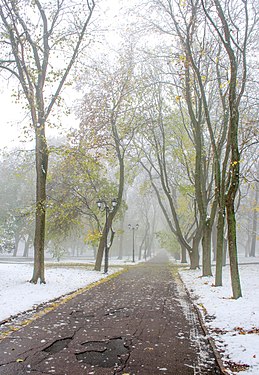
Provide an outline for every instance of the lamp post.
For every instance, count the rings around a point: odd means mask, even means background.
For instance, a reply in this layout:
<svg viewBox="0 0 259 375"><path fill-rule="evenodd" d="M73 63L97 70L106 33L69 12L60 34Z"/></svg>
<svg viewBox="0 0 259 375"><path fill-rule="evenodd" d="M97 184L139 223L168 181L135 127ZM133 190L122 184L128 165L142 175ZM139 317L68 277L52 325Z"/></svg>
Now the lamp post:
<svg viewBox="0 0 259 375"><path fill-rule="evenodd" d="M131 231L132 229L133 237L133 243L132 256L132 260L134 264L135 261L135 230L138 230L139 226L137 223L135 226L133 226L130 224L128 224L128 227Z"/></svg>
<svg viewBox="0 0 259 375"><path fill-rule="evenodd" d="M105 200L101 199L100 198L97 202L97 205L100 211L105 211L105 250L104 269L104 273L107 273L108 271L108 214L114 210L114 209L117 205L117 201L114 197L114 199L112 199L110 207Z"/></svg>

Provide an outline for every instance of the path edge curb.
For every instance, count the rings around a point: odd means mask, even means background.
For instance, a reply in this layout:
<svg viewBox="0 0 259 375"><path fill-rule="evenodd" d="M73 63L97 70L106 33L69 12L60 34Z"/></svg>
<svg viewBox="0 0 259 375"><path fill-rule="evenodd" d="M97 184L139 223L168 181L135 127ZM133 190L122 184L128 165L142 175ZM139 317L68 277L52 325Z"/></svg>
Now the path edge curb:
<svg viewBox="0 0 259 375"><path fill-rule="evenodd" d="M221 357L217 348L214 340L211 336L206 326L204 321L200 310L196 303L194 302L192 297L181 276L179 272L179 267L177 267L177 273L182 284L188 296L188 297L192 304L197 314L200 324L205 335L208 340L211 347L215 356L216 360L222 374L223 375L231 375L231 374L226 368Z"/></svg>

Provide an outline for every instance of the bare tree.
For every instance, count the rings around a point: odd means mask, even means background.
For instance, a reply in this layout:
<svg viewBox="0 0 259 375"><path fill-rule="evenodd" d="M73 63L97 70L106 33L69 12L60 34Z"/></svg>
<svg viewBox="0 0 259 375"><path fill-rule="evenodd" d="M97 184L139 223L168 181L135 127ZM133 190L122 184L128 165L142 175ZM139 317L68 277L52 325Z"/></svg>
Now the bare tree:
<svg viewBox="0 0 259 375"><path fill-rule="evenodd" d="M239 298L241 294L237 257L235 207L235 200L239 185L240 161L239 140L238 136L240 123L240 106L245 90L247 79L247 58L249 41L253 40L255 26L258 22L258 17L255 1L229 1L210 0L178 2L173 0L153 0L148 3L153 5L165 16L154 20L153 25L161 32L168 44L167 35L176 37L178 44L171 42L168 60L170 65L174 61L179 66L178 75L182 78L181 93L181 98L185 98L193 128L196 134L197 171L199 175L195 181L196 193L201 218L204 223L203 230L203 253L206 248L205 244L210 244L211 229L218 205L217 262L216 284L221 286L224 223L225 211L227 211L228 239L231 267L231 274L233 294L234 298ZM208 197L204 192L209 188L210 181L204 182L203 176L206 176L206 165L203 158L209 156L208 146L213 150L213 162L211 166L214 177L215 191L212 208L210 208ZM206 146L202 139L204 133L209 135L210 142ZM210 101L210 93L214 91L214 100Z"/></svg>
<svg viewBox="0 0 259 375"><path fill-rule="evenodd" d="M227 95L228 101L227 107L229 112L227 135L226 153L229 154L229 164L225 166L227 173L227 178L225 192L226 199L225 203L227 215L228 233L228 245L230 261L231 276L233 296L236 299L242 296L238 267L237 252L236 230L235 201L239 186L240 180L240 161L239 140L238 136L240 123L240 106L242 97L245 91L245 87L247 79L247 57L249 37L257 21L257 17L252 3L252 21L250 18L248 1L238 1L240 2L227 1L222 3L218 0L206 1L202 0L202 5L206 16L216 33L226 53L229 71L229 75Z"/></svg>
<svg viewBox="0 0 259 375"><path fill-rule="evenodd" d="M48 147L45 134L47 122L54 108L60 101L60 95L73 65L77 59L83 45L95 6L95 0L88 0L80 2L72 2L64 0L45 3L40 0L29 2L22 0L1 0L0 14L1 20L2 38L1 42L2 56L0 63L0 69L9 73L18 80L29 110L33 130L35 135L36 176L36 221L34 243L34 270L31 282L36 284L40 278L40 283L45 283L44 264L45 220L46 208L46 186L48 167Z"/></svg>
<svg viewBox="0 0 259 375"><path fill-rule="evenodd" d="M114 183L114 190L109 192L103 192L104 196L99 198L105 200L107 203L115 197L118 205L107 213L107 219L102 229L95 265L95 270L100 270L105 246L109 232L111 231L113 240L114 233L112 229L112 223L122 204L123 194L125 182L125 156L134 135L136 124L136 117L138 109L138 99L133 90L134 84L134 67L133 54L130 52L126 54L122 53L118 60L117 64L112 65L107 62L105 69L99 62L95 62L90 77L94 77L95 85L87 90L80 111L80 115L81 121L79 135L86 146L91 148L97 159L105 164L108 170L108 174ZM82 86L88 79L88 75L82 79Z"/></svg>

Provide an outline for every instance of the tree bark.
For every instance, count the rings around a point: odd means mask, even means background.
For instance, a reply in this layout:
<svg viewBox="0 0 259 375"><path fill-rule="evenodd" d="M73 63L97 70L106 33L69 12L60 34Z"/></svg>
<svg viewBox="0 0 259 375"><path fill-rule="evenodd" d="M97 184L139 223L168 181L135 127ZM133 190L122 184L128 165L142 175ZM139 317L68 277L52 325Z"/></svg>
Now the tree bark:
<svg viewBox="0 0 259 375"><path fill-rule="evenodd" d="M242 296L240 280L238 266L237 248L236 239L236 221L235 217L234 204L231 206L228 202L227 206L227 210L228 230L228 243L230 263L231 279L232 290L234 299L237 299Z"/></svg>
<svg viewBox="0 0 259 375"><path fill-rule="evenodd" d="M106 242L108 240L107 236L111 229L113 219L115 215L114 212L116 211L113 211L108 214L106 223L105 224L102 233L101 239L100 239L97 253L95 265L94 270L99 271L101 270L102 261L104 253ZM109 252L109 248L108 246L108 250Z"/></svg>
<svg viewBox="0 0 259 375"><path fill-rule="evenodd" d="M180 247L181 245L181 263L187 263L187 251L185 247L181 244Z"/></svg>
<svg viewBox="0 0 259 375"><path fill-rule="evenodd" d="M227 258L228 246L228 242L227 238L224 237L223 240L223 266L226 266L227 262Z"/></svg>
<svg viewBox="0 0 259 375"><path fill-rule="evenodd" d="M43 122L38 128L37 126L35 130L36 140L36 211L35 226L34 249L34 269L32 278L29 282L36 284L40 279L40 283L45 283L44 260L45 227L46 209L46 184L48 165L48 151L47 144L45 136L45 127Z"/></svg>
<svg viewBox="0 0 259 375"><path fill-rule="evenodd" d="M28 257L29 253L29 249L31 241L31 238L29 234L26 240L25 238L24 252L23 250L23 257Z"/></svg>
<svg viewBox="0 0 259 375"><path fill-rule="evenodd" d="M18 249L20 238L19 234L15 234L15 246L13 254L13 257L16 257L17 255Z"/></svg>
<svg viewBox="0 0 259 375"><path fill-rule="evenodd" d="M210 221L210 219L207 219L203 230L202 247L202 252L203 266L202 270L203 272L202 276L212 276L211 261L211 237L212 231Z"/></svg>
<svg viewBox="0 0 259 375"><path fill-rule="evenodd" d="M192 270L196 270L194 269L200 268L199 265L199 250L200 238L197 238L197 236L193 239L193 243L192 250L193 251L189 252L190 260L190 269Z"/></svg>
<svg viewBox="0 0 259 375"><path fill-rule="evenodd" d="M213 224L212 233L212 249L213 261L216 261L217 243L217 224L215 223ZM219 218L215 219L218 220L218 219Z"/></svg>
<svg viewBox="0 0 259 375"><path fill-rule="evenodd" d="M217 229L216 253L216 269L215 282L215 286L222 286L222 278L223 258L223 254L224 234L224 221L225 223L224 212L221 211L223 210L219 210L218 214Z"/></svg>
<svg viewBox="0 0 259 375"><path fill-rule="evenodd" d="M226 205L228 229L228 245L230 261L231 278L232 284L233 298L237 299L242 296L240 280L238 268L237 253L236 228L235 207L235 199L239 184L239 179L240 157L238 145L238 131L239 117L238 106L236 100L236 90L237 70L235 60L231 60L231 78L229 100L230 109L229 140L231 148L231 155L229 177L229 185L226 198Z"/></svg>
<svg viewBox="0 0 259 375"><path fill-rule="evenodd" d="M252 230L252 235L251 246L249 256L251 257L255 257L256 255L256 248L257 230L257 211L259 196L259 188L258 183L255 183L255 200L253 210Z"/></svg>

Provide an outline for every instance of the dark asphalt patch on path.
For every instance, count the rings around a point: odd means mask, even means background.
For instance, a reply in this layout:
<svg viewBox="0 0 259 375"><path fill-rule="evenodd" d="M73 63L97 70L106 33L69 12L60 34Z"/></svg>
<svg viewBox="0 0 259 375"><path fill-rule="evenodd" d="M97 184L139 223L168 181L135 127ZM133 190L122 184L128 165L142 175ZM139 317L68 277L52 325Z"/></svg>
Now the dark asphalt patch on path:
<svg viewBox="0 0 259 375"><path fill-rule="evenodd" d="M214 375L221 374L211 349L203 333L192 305L189 301L179 278L172 276L172 267L166 258L157 258L152 261L132 267L126 272L81 294L6 338L0 344L0 375L23 375L27 374L42 375L50 374L63 375L88 375L131 374L151 375L162 374L187 375L193 374Z"/></svg>

